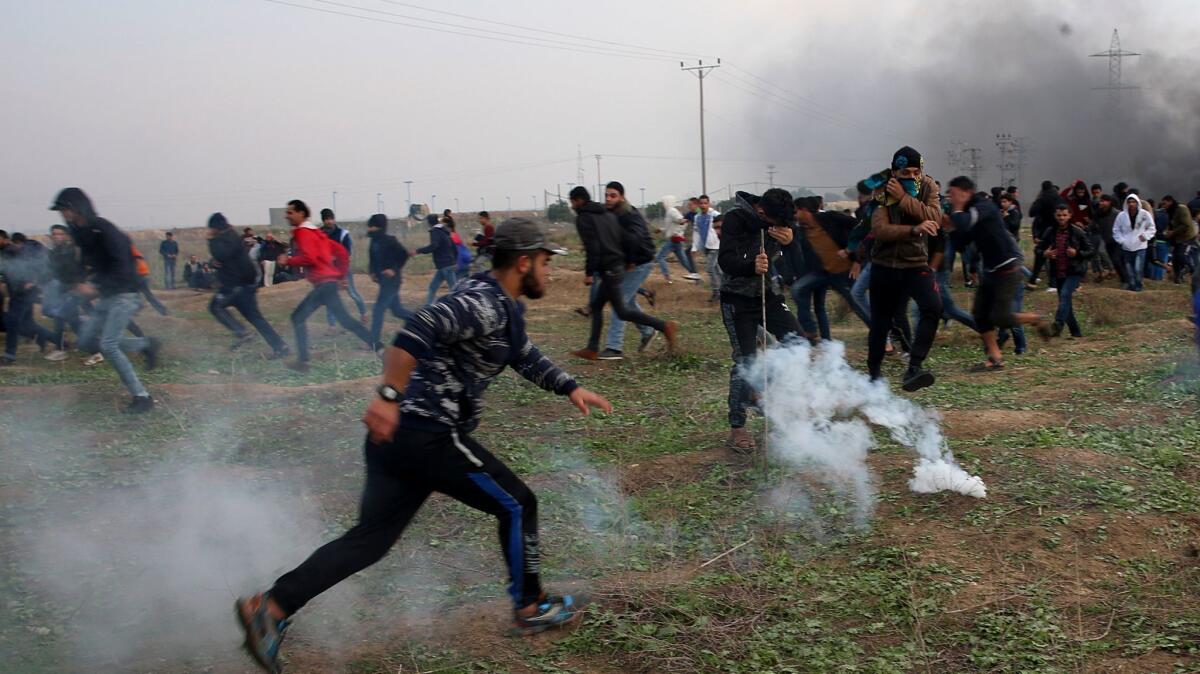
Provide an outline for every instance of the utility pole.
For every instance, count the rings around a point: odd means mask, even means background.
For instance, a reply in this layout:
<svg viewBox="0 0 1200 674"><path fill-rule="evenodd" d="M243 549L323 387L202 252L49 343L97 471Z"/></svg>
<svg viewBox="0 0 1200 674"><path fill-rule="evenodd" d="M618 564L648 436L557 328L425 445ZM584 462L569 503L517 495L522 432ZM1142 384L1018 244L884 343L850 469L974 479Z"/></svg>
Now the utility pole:
<svg viewBox="0 0 1200 674"><path fill-rule="evenodd" d="M1108 87L1092 87L1096 90L1107 90L1109 94L1109 115L1114 118L1121 109L1121 92L1126 89L1135 89L1140 88L1135 86L1122 86L1122 58L1139 56L1142 54L1123 50L1121 46L1118 30L1114 28L1110 43L1110 47L1107 51L1090 54L1089 57L1105 57L1109 59Z"/></svg>
<svg viewBox="0 0 1200 674"><path fill-rule="evenodd" d="M332 209L336 215L337 210L337 206L336 199L338 193L336 190L332 192Z"/></svg>
<svg viewBox="0 0 1200 674"><path fill-rule="evenodd" d="M685 66L684 62L680 62L681 70L694 73L698 77L699 85L699 101L700 135L702 194L707 192L706 155L704 117L704 95L703 80L713 70L721 66L719 57L716 64L705 66L702 60L695 66Z"/></svg>
<svg viewBox="0 0 1200 674"><path fill-rule="evenodd" d="M481 211L486 211L485 199L482 195L480 198L481 206Z"/></svg>
<svg viewBox="0 0 1200 674"><path fill-rule="evenodd" d="M454 209L456 214L457 213L461 212L459 206L459 200L456 196L454 199L455 209Z"/></svg>
<svg viewBox="0 0 1200 674"><path fill-rule="evenodd" d="M436 212L436 194L431 194L431 212L437 213Z"/></svg>
<svg viewBox="0 0 1200 674"><path fill-rule="evenodd" d="M596 153L595 157L597 166L597 198L603 203L602 195L604 191L603 182L601 176L601 155Z"/></svg>
<svg viewBox="0 0 1200 674"><path fill-rule="evenodd" d="M776 166L773 164L767 164L767 172L769 179L770 188L774 188L774 176L776 172Z"/></svg>
<svg viewBox="0 0 1200 674"><path fill-rule="evenodd" d="M507 204L507 209L510 213L512 209L511 202L511 198L510 196L506 196Z"/></svg>
<svg viewBox="0 0 1200 674"><path fill-rule="evenodd" d="M532 203L532 209L537 212L538 208L536 204L536 195L531 195Z"/></svg>
<svg viewBox="0 0 1200 674"><path fill-rule="evenodd" d="M645 210L646 206L645 191L645 187L640 187L641 195L642 209Z"/></svg>
<svg viewBox="0 0 1200 674"><path fill-rule="evenodd" d="M382 212L382 194L377 192L377 211L375 212Z"/></svg>
<svg viewBox="0 0 1200 674"><path fill-rule="evenodd" d="M581 146L577 145L577 179L574 185L584 185L584 181L585 177L584 172Z"/></svg>
<svg viewBox="0 0 1200 674"><path fill-rule="evenodd" d="M412 180L407 180L403 182L406 186L406 209L407 207L406 217L411 211L412 200L411 199L411 186L413 182Z"/></svg>

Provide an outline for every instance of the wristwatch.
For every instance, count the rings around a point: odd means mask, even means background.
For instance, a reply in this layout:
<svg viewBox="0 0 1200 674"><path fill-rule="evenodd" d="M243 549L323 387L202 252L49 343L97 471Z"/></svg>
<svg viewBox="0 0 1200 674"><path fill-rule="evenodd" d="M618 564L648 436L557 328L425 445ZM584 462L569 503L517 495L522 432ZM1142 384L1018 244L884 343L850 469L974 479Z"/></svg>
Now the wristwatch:
<svg viewBox="0 0 1200 674"><path fill-rule="evenodd" d="M387 402L398 403L401 396L400 392L389 384L384 383L377 387L376 391L380 398Z"/></svg>

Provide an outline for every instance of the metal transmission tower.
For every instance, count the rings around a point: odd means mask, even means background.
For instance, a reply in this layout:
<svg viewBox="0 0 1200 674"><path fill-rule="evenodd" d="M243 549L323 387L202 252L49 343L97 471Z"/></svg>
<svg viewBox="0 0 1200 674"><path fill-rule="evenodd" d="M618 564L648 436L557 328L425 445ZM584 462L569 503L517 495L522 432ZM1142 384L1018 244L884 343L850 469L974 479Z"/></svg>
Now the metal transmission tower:
<svg viewBox="0 0 1200 674"><path fill-rule="evenodd" d="M1139 56L1142 54L1123 50L1121 46L1118 30L1114 27L1109 50L1089 55L1089 57L1107 57L1109 62L1108 87L1096 87L1092 89L1109 91L1110 114L1114 114L1121 109L1121 91L1128 89L1137 89L1137 86L1122 86L1122 58Z"/></svg>
<svg viewBox="0 0 1200 674"><path fill-rule="evenodd" d="M982 148L968 146L965 141L952 141L952 147L948 154L948 162L952 167L962 169L978 186L982 155Z"/></svg>
<svg viewBox="0 0 1200 674"><path fill-rule="evenodd" d="M707 193L706 158L704 120L704 96L703 79L713 70L721 66L719 57L715 65L704 65L702 61L698 61L698 66L685 66L684 62L680 62L681 70L692 72L698 77L699 84L700 140L702 183L702 193Z"/></svg>
<svg viewBox="0 0 1200 674"><path fill-rule="evenodd" d="M1007 187L1015 184L1019 184L1017 156L1017 140L1009 133L1000 133L996 135L996 144L1000 157L997 167L1000 172L1000 186Z"/></svg>

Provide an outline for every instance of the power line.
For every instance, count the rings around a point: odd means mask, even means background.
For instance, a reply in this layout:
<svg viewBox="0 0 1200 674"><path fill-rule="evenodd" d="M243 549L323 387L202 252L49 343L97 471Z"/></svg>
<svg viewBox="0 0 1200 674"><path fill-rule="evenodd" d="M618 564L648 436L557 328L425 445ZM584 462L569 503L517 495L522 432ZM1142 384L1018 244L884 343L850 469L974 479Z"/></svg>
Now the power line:
<svg viewBox="0 0 1200 674"><path fill-rule="evenodd" d="M559 46L538 38L522 36L518 39L511 39L488 34L482 29L462 27L466 30L478 31L474 33L422 25L369 16L320 7L315 7L282 0L262 0L266 2L311 11L385 24L488 40L506 43L593 55L651 61L672 61L677 60L661 56L593 49L585 45L571 46ZM315 1L364 11L377 13L382 11L334 2L333 0L313 0ZM418 19L416 20L429 22L432 20Z"/></svg>
<svg viewBox="0 0 1200 674"><path fill-rule="evenodd" d="M666 50L657 48L595 38L509 23L458 13L435 9L419 5L393 0L378 0L387 4L406 7L443 15L532 32L569 38L573 40L582 40L607 45L658 53L668 56L674 61L681 57L698 58L707 58L711 56L686 52Z"/></svg>

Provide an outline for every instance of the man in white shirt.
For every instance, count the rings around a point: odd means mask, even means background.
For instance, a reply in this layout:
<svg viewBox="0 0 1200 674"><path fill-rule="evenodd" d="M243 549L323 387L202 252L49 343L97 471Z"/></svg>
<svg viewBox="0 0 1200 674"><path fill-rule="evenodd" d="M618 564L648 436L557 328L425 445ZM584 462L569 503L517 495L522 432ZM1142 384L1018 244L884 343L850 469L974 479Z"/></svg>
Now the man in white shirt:
<svg viewBox="0 0 1200 674"><path fill-rule="evenodd" d="M710 302L715 302L719 300L720 281L720 272L718 264L718 257L720 246L720 238L714 223L715 218L721 213L712 207L708 195L700 195L700 208L695 218L693 233L693 251L704 251L706 260L706 270L708 274L711 292Z"/></svg>

